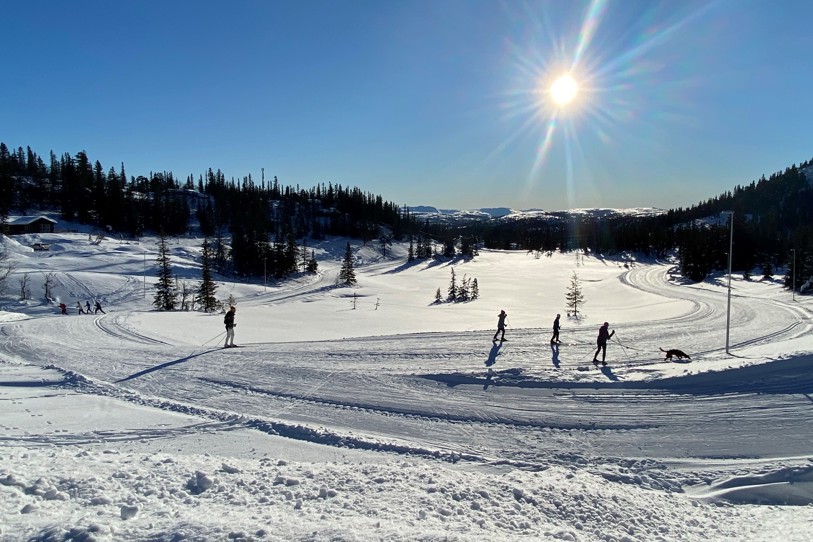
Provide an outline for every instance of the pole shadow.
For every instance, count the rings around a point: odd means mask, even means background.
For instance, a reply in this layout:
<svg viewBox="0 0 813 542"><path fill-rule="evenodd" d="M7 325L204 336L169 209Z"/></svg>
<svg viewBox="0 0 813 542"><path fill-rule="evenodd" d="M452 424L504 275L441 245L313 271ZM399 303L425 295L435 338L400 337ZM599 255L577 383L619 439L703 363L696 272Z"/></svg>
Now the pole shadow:
<svg viewBox="0 0 813 542"><path fill-rule="evenodd" d="M115 381L114 383L119 383L135 379L153 372L188 361L197 357L221 349L219 348L212 348L212 349L195 354L194 353L186 357L168 362L146 369L123 378Z"/></svg>

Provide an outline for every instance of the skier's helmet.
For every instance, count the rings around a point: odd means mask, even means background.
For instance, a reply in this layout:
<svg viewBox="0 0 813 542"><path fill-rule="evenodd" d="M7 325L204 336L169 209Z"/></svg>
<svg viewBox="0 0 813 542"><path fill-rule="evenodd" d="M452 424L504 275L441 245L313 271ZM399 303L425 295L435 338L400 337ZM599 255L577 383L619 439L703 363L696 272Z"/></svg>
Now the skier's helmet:
<svg viewBox="0 0 813 542"><path fill-rule="evenodd" d="M608 322L604 322L604 324L603 324L605 327L610 325L609 324Z"/></svg>

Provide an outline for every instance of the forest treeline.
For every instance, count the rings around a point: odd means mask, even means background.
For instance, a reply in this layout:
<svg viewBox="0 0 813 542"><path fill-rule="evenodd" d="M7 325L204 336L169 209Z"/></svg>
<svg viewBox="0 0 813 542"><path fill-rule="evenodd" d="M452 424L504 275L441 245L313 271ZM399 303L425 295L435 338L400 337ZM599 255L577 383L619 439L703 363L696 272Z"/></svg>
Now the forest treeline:
<svg viewBox="0 0 813 542"><path fill-rule="evenodd" d="M64 220L88 224L125 236L137 237L152 231L174 237L193 233L211 238L217 272L243 277L264 275L282 277L312 264L306 242L334 235L376 242L385 250L392 241L409 241L410 259L473 254L478 246L532 250L543 252L580 249L598 253L628 252L663 257L676 251L683 274L692 280L701 280L714 271L728 267L729 241L729 214L733 212L733 270L771 276L775 267L787 268L795 255L797 288L803 288L813 277L813 180L806 178L805 171L813 171L813 161L801 163L685 209L681 208L650 216L632 216L624 213L596 216L560 212L538 217L496 219L455 223L439 223L417 218L409 209L357 188L328 183L306 188L286 186L275 178L256 180L250 175L241 179L228 178L219 170L208 169L205 173L180 179L171 172L152 172L148 175L128 176L123 165L106 168L82 151L74 155L50 153L46 161L29 147L12 150L0 142L0 219L4 224L10 213L58 212Z"/></svg>

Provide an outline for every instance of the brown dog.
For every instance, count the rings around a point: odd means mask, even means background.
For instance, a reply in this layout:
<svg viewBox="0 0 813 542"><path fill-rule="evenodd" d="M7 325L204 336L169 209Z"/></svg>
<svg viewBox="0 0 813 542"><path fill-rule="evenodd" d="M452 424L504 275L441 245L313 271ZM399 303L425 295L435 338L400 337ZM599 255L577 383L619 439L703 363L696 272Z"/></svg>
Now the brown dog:
<svg viewBox="0 0 813 542"><path fill-rule="evenodd" d="M665 350L662 348L659 349L666 354L665 360L670 360L674 357L680 360L685 359L691 360L691 357L689 355L678 349L671 349Z"/></svg>

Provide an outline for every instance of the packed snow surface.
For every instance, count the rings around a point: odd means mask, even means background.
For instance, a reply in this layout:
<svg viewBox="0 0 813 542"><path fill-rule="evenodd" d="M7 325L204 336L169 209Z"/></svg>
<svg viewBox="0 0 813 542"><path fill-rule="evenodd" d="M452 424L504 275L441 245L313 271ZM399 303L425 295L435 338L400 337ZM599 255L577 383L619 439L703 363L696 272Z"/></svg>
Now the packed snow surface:
<svg viewBox="0 0 813 542"><path fill-rule="evenodd" d="M337 277L346 240L308 241L319 262L319 272L279 282L218 280L217 299L237 302L236 348L223 349L223 313L152 310L157 239L115 240L80 232L3 237L4 250L13 266L0 313L0 541L365 540L753 541L813 539L813 349L810 299L783 290L780 276L748 280L718 276L698 284L683 280L673 262L594 254L482 251L472 259L406 261L406 246L354 245L357 286L340 287ZM170 239L174 274L194 287L199 281L201 239ZM445 299L453 269L457 280L477 278L480 298L464 303L433 303L438 288ZM604 367L592 364L598 327L606 320L614 331ZM576 315L568 314L564 297L576 272L586 301ZM491 342L501 308L508 313L507 342ZM78 314L75 303L98 300L105 313ZM561 345L550 345L551 323L561 313ZM662 350L677 348L691 358L665 360ZM19 301L25 277L32 295ZM29 249L35 242L50 244L48 252ZM66 303L70 314L59 315L58 303ZM43 299L47 276L51 298Z"/></svg>

